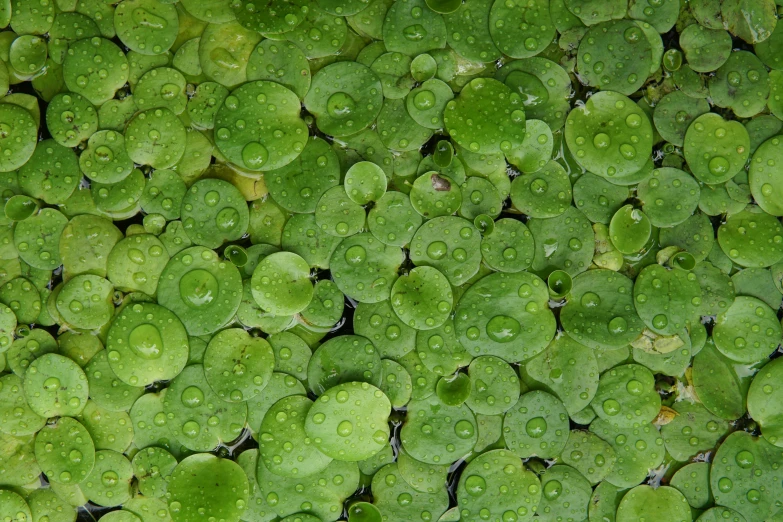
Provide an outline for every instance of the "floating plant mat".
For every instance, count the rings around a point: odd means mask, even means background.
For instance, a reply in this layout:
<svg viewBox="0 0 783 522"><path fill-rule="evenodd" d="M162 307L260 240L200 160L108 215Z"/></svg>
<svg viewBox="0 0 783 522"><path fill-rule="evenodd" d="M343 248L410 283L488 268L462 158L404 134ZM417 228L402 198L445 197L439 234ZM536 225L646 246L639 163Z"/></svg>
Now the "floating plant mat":
<svg viewBox="0 0 783 522"><path fill-rule="evenodd" d="M0 0L0 487L0 522L581 522L755 522L783 520L783 367L777 357L783 334L783 32L781 0L270 0Z"/></svg>

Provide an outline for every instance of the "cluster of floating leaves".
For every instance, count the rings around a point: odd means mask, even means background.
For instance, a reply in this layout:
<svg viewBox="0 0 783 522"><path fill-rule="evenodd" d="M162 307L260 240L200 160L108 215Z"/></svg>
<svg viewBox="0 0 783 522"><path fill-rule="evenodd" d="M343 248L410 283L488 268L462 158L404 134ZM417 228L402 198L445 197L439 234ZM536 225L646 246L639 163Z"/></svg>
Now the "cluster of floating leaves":
<svg viewBox="0 0 783 522"><path fill-rule="evenodd" d="M0 254L0 522L72 522L90 517L108 522L693 521L756 522L783 518L783 359L775 359L783 334L778 316L783 300L783 28L778 22L779 0L0 0Z"/></svg>

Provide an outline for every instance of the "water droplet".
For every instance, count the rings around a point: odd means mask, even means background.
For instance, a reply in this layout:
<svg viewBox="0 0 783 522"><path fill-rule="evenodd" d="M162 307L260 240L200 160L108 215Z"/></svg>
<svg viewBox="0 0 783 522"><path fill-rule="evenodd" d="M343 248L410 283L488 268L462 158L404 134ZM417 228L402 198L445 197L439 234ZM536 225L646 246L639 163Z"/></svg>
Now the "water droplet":
<svg viewBox="0 0 783 522"><path fill-rule="evenodd" d="M608 324L608 328L610 333L617 335L622 334L626 332L628 326L625 317L617 316L610 320Z"/></svg>
<svg viewBox="0 0 783 522"><path fill-rule="evenodd" d="M471 475L466 479L465 484L466 491L473 496L479 496L483 494L486 490L486 482L481 476L475 475Z"/></svg>
<svg viewBox="0 0 783 522"><path fill-rule="evenodd" d="M348 248L345 253L345 259L348 264L352 266L358 266L366 261L366 250L360 245L355 245Z"/></svg>
<svg viewBox="0 0 783 522"><path fill-rule="evenodd" d="M626 385L626 389L628 393L635 396L639 396L643 392L644 388L641 382L634 379L630 379Z"/></svg>
<svg viewBox="0 0 783 522"><path fill-rule="evenodd" d="M397 498L398 503L402 506L406 506L410 504L412 502L413 498L411 494L407 493L401 493Z"/></svg>
<svg viewBox="0 0 783 522"><path fill-rule="evenodd" d="M342 420L344 421L340 422L337 428L337 434L342 437L346 437L352 434L354 428L351 422L347 420Z"/></svg>
<svg viewBox="0 0 783 522"><path fill-rule="evenodd" d="M203 393L201 389L195 386L190 386L182 392L181 401L183 405L189 408L194 408L199 406L203 403L205 398Z"/></svg>
<svg viewBox="0 0 783 522"><path fill-rule="evenodd" d="M594 137L593 142L594 146L598 149L605 149L611 145L611 138L605 133L597 133Z"/></svg>
<svg viewBox="0 0 783 522"><path fill-rule="evenodd" d="M106 164L110 162L114 159L114 153L109 147L101 145L103 146L98 146L95 150L94 155L97 162L102 164Z"/></svg>
<svg viewBox="0 0 783 522"><path fill-rule="evenodd" d="M626 117L625 121L627 126L631 128L637 128L642 124L642 118L639 114L633 113Z"/></svg>
<svg viewBox="0 0 783 522"><path fill-rule="evenodd" d="M409 26L408 26L403 29L403 35L407 40L417 42L423 40L428 34L426 30L423 25L419 24L414 24Z"/></svg>
<svg viewBox="0 0 783 522"><path fill-rule="evenodd" d="M529 188L530 192L536 195L542 195L546 193L548 189L548 185L546 181L542 178L537 178L532 181Z"/></svg>
<svg viewBox="0 0 783 522"><path fill-rule="evenodd" d="M487 323L486 332L490 339L499 343L505 343L513 341L519 334L521 330L521 327L518 321L514 318L503 315L499 315L494 317Z"/></svg>
<svg viewBox="0 0 783 522"><path fill-rule="evenodd" d="M543 492L544 496L549 500L553 500L557 498L561 495L563 489L562 485L559 481L555 480L550 480L544 485Z"/></svg>
<svg viewBox="0 0 783 522"><path fill-rule="evenodd" d="M625 143L619 146L619 150L621 154L625 159L630 160L636 157L637 152L635 148L629 144Z"/></svg>
<svg viewBox="0 0 783 522"><path fill-rule="evenodd" d="M602 407L603 411L609 416L613 416L617 415L620 411L621 406L619 402L613 399L608 399L603 402Z"/></svg>
<svg viewBox="0 0 783 522"><path fill-rule="evenodd" d="M242 149L242 159L246 167L252 169L259 169L267 162L269 155L268 150L261 144L257 142L250 142Z"/></svg>
<svg viewBox="0 0 783 522"><path fill-rule="evenodd" d="M418 110L424 111L432 108L435 104L436 100L435 95L431 91L427 90L422 90L416 94L413 99L413 104Z"/></svg>
<svg viewBox="0 0 783 522"><path fill-rule="evenodd" d="M540 438L545 435L548 427L546 420L542 417L536 417L527 421L525 428L527 435L532 438Z"/></svg>
<svg viewBox="0 0 783 522"><path fill-rule="evenodd" d="M215 277L208 271L201 269L196 269L187 273L181 278L179 286L181 296L187 305L196 308L207 306L218 296L219 289L219 285Z"/></svg>
<svg viewBox="0 0 783 522"><path fill-rule="evenodd" d="M130 334L128 340L128 344L133 352L140 357L146 359L155 359L160 357L163 349L163 342L159 331L154 325L148 324L141 324L133 329Z"/></svg>
<svg viewBox="0 0 783 522"><path fill-rule="evenodd" d="M189 438L193 438L197 437L200 432L200 426L197 422L193 421L189 421L184 424L182 428L182 432L185 436Z"/></svg>
<svg viewBox="0 0 783 522"><path fill-rule="evenodd" d="M708 169L713 175L720 176L728 172L730 166L729 161L725 158L721 156L715 156L708 162Z"/></svg>
<svg viewBox="0 0 783 522"><path fill-rule="evenodd" d="M178 85L170 83L165 83L161 88L160 93L161 97L165 100L172 100L180 93L180 89Z"/></svg>
<svg viewBox="0 0 783 522"><path fill-rule="evenodd" d="M114 486L118 483L119 477L115 471L110 470L104 472L101 476L101 482L105 487L110 488Z"/></svg>
<svg viewBox="0 0 783 522"><path fill-rule="evenodd" d="M434 241L427 246L427 256L431 259L437 260L442 258L446 255L447 249L446 243L442 241Z"/></svg>
<svg viewBox="0 0 783 522"><path fill-rule="evenodd" d="M229 232L239 224L240 218L239 212L234 207L227 207L219 211L215 219L216 228L224 232Z"/></svg>
<svg viewBox="0 0 783 522"><path fill-rule="evenodd" d="M625 40L629 43L634 43L639 41L642 36L641 29L637 26L634 25L625 30L623 35Z"/></svg>
<svg viewBox="0 0 783 522"><path fill-rule="evenodd" d="M466 420L461 420L456 423L454 430L458 438L465 439L469 439L473 436L475 431L473 424Z"/></svg>
<svg viewBox="0 0 783 522"><path fill-rule="evenodd" d="M330 116L337 119L343 119L348 117L353 114L356 108L356 104L352 97L346 93L342 92L337 92L332 94L327 101L327 111Z"/></svg>
<svg viewBox="0 0 783 522"><path fill-rule="evenodd" d="M144 254L140 249L132 248L128 250L127 257L134 263L140 265L145 263L146 258Z"/></svg>
<svg viewBox="0 0 783 522"><path fill-rule="evenodd" d="M588 291L583 295L580 301L581 305L586 308L592 308L596 307L601 304L601 299L596 293Z"/></svg>
<svg viewBox="0 0 783 522"><path fill-rule="evenodd" d="M668 324L668 319L665 315L661 314L659 314L654 317L652 321L653 327L657 329L661 329L665 328Z"/></svg>
<svg viewBox="0 0 783 522"><path fill-rule="evenodd" d="M738 452L735 458L736 463L742 468L745 469L752 467L755 461L754 455L750 452L746 450L741 450L743 451Z"/></svg>

